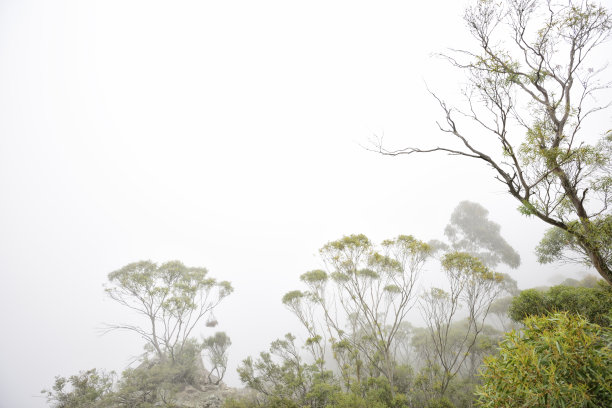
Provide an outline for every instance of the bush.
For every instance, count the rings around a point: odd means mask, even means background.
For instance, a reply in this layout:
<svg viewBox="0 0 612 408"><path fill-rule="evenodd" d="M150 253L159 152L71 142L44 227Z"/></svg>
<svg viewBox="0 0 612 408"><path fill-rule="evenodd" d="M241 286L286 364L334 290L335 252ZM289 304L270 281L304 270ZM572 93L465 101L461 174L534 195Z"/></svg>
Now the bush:
<svg viewBox="0 0 612 408"><path fill-rule="evenodd" d="M67 378L59 376L55 377L55 382L51 390L42 390L41 393L45 394L47 400L53 408L68 408L97 407L102 406L106 398L111 394L112 390L114 373L105 373L94 368L90 370L81 372L77 375L73 375Z"/></svg>
<svg viewBox="0 0 612 408"><path fill-rule="evenodd" d="M182 348L181 352L172 359L167 357L160 361L156 356L150 360L146 357L139 367L127 369L122 373L122 377L118 384L118 388L112 397L117 407L175 407L175 394L183 389L188 385L198 388L206 382L199 364L202 345L194 340L189 340Z"/></svg>
<svg viewBox="0 0 612 408"><path fill-rule="evenodd" d="M612 405L612 330L590 323L584 318L567 313L556 313L545 317L530 317L525 320L526 327L522 333L514 331L507 334L498 355L487 358L482 376L485 383L477 389L480 406L490 408L539 407L608 407Z"/></svg>
<svg viewBox="0 0 612 408"><path fill-rule="evenodd" d="M548 313L565 311L583 316L590 322L606 327L610 327L612 323L611 319L612 287L601 280L596 287L576 287L561 285L552 287L547 291L539 291L535 289L524 290L513 300L509 310L510 317L516 321L521 321L531 315L544 315Z"/></svg>

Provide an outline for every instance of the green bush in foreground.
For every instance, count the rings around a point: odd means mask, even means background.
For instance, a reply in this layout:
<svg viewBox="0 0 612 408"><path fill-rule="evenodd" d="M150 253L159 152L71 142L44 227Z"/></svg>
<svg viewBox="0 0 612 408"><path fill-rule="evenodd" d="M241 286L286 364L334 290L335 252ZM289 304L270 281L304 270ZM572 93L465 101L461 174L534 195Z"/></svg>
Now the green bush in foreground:
<svg viewBox="0 0 612 408"><path fill-rule="evenodd" d="M612 407L612 330L590 323L582 317L566 313L556 313L545 317L530 317L524 321L526 328L521 332L512 331L506 335L498 355L486 358L483 374L483 385L477 389L480 406L492 408L537 407Z"/></svg>

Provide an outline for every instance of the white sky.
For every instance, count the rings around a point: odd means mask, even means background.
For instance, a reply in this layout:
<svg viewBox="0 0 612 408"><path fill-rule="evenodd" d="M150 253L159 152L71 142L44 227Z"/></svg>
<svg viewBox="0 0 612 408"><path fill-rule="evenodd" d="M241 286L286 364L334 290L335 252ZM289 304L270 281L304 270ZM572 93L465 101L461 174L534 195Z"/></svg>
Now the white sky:
<svg viewBox="0 0 612 408"><path fill-rule="evenodd" d="M492 178L493 173L478 164L441 155L404 158L382 157L361 148L376 133L393 146L434 144L441 137L434 122L441 115L423 83L449 97L458 89L462 76L429 54L469 43L462 19L464 1L239 1L68 1L0 0L0 408L47 406L38 391L52 384L54 375L70 375L94 367L120 371L141 351L142 342L130 333L114 333L100 337L95 330L104 322L121 322L125 311L104 298L102 287L108 273L136 260L149 259L160 262L177 259L191 266L206 266L214 277L232 282L237 290L218 310L219 327L232 337L227 383L240 386L235 370L239 361L268 347L269 342L298 326L279 300L285 292L299 287L299 274L321 266L316 254L321 245L351 233L364 233L376 241L408 233L425 240L443 237L443 229L459 200L478 201L490 210L490 218L502 224L502 234L522 254L523 266L512 274L522 288L548 283L560 268L538 266L532 252L545 226L517 214L517 205ZM580 275L576 267L563 269L565 274ZM599 116L605 127L611 115Z"/></svg>

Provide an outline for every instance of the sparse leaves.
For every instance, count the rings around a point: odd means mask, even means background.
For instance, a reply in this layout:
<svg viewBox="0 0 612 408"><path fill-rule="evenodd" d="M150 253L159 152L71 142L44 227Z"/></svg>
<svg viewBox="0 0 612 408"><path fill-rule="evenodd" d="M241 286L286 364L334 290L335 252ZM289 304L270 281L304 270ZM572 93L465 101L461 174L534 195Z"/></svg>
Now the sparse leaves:
<svg viewBox="0 0 612 408"><path fill-rule="evenodd" d="M610 186L611 154L609 132L597 142L581 133L587 119L593 114L608 107L610 103L597 104L595 96L612 84L601 80L602 69L585 66L589 56L612 34L612 17L609 10L595 2L571 0L564 4L540 0L478 1L466 10L465 20L478 48L474 51L468 48L450 51L445 57L453 66L466 71L470 83L464 91L466 106L462 109L450 106L442 99L433 93L443 112L445 122L438 127L457 143L428 148L411 147L395 150L388 150L379 145L377 151L387 155L440 152L476 159L495 171L496 179L505 185L509 194L520 202L519 210L522 214L535 217L568 233L601 276L612 285L612 270L595 221L610 216L611 190ZM498 149L482 150L480 136L497 140ZM581 223L582 230L572 227L572 223Z"/></svg>

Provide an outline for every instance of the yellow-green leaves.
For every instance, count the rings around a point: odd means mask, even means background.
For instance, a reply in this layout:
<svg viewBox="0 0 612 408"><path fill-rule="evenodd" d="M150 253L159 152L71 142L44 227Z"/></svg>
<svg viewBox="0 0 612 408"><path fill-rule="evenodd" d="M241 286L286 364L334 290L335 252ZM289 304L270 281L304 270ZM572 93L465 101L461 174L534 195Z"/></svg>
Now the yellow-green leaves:
<svg viewBox="0 0 612 408"><path fill-rule="evenodd" d="M290 305L298 302L306 295L302 292L298 290L294 290L289 292L284 295L282 299L282 303L286 305Z"/></svg>
<svg viewBox="0 0 612 408"><path fill-rule="evenodd" d="M397 294L401 292L401 288L397 285L394 285L393 284L385 286L383 290L391 294Z"/></svg>
<svg viewBox="0 0 612 408"><path fill-rule="evenodd" d="M462 252L452 252L444 255L441 262L444 269L456 271L462 274L476 276L483 279L500 281L504 278L499 274L492 271L483 264L481 260L469 254Z"/></svg>
<svg viewBox="0 0 612 408"><path fill-rule="evenodd" d="M300 278L303 282L312 284L313 283L323 282L327 280L328 277L326 272L322 270L312 270L301 275Z"/></svg>
<svg viewBox="0 0 612 408"><path fill-rule="evenodd" d="M352 234L354 235L345 236L338 240L327 243L320 251L339 251L355 249L365 249L370 248L372 244L366 236L362 234Z"/></svg>
<svg viewBox="0 0 612 408"><path fill-rule="evenodd" d="M403 249L405 251L412 253L420 253L429 254L433 249L426 243L415 238L411 235L400 235L394 239L390 240L386 240L382 242L382 246L388 248L394 247Z"/></svg>

